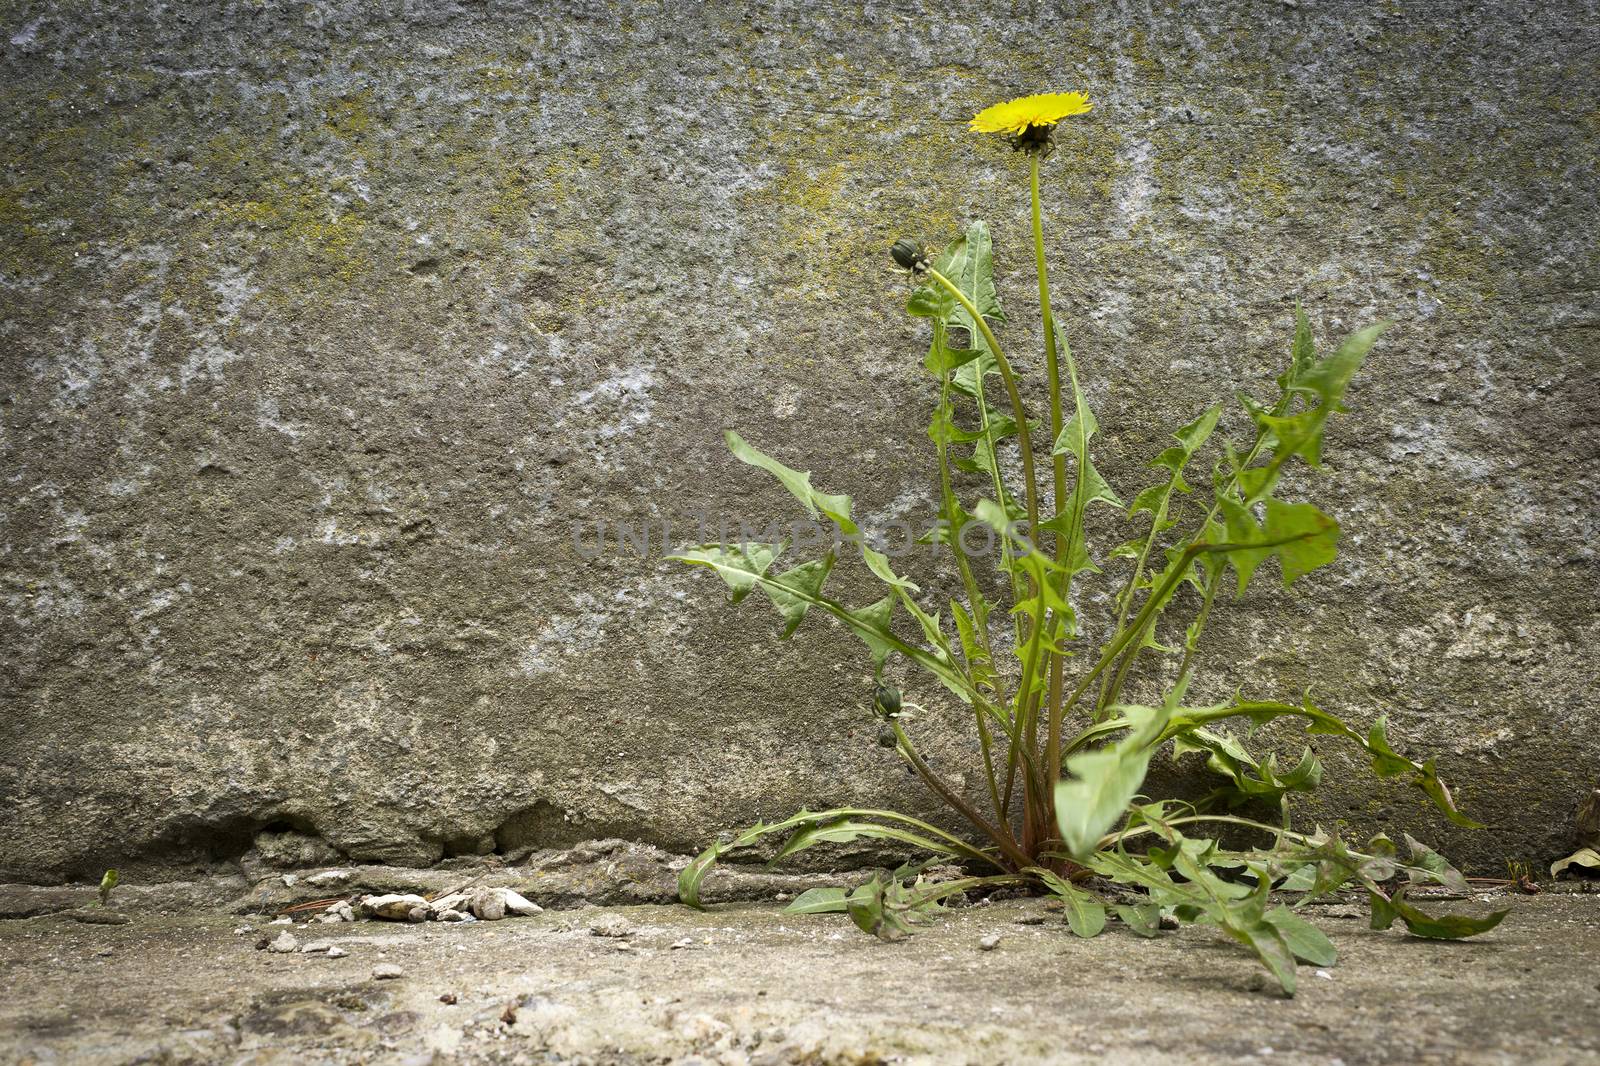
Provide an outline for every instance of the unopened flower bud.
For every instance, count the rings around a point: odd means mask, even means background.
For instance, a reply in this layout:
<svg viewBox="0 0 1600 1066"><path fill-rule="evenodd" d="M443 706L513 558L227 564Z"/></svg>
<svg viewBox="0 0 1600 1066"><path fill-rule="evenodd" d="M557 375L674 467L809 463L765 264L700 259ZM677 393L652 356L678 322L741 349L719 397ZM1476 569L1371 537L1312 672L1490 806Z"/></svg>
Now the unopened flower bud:
<svg viewBox="0 0 1600 1066"><path fill-rule="evenodd" d="M874 710L883 717L892 717L899 714L901 707L901 694L899 690L891 685L880 683L876 688L874 699Z"/></svg>
<svg viewBox="0 0 1600 1066"><path fill-rule="evenodd" d="M901 268L918 273L927 269L929 264L926 255L920 245L913 241L903 239L898 241L891 247L891 254L894 260Z"/></svg>

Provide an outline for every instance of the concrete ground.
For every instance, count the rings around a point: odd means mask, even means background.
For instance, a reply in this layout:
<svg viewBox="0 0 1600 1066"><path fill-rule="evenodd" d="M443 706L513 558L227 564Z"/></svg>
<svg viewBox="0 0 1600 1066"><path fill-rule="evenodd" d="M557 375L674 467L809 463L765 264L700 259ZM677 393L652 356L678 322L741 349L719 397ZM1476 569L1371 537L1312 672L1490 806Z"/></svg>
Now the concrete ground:
<svg viewBox="0 0 1600 1066"><path fill-rule="evenodd" d="M1144 941L1115 926L1093 941L1078 940L1040 900L999 901L951 911L908 942L888 944L860 935L839 916L787 916L777 904L730 904L701 914L679 906L592 907L468 925L375 923L294 925L299 940L330 939L348 955L277 954L256 946L287 928L209 908L128 910L127 925L88 924L63 912L0 922L0 1060L19 1063L655 1063L779 1064L1172 1062L1361 1063L1600 1063L1600 895L1509 896L1514 914L1480 941L1440 944L1367 929L1362 907L1316 907L1316 919L1340 949L1338 965L1324 972L1303 966L1298 997L1286 1000L1267 985L1253 960L1209 930L1192 928ZM378 980L374 969L389 965L403 975ZM1454 903L1469 910L1509 899ZM1002 938L992 951L979 946L992 933Z"/></svg>

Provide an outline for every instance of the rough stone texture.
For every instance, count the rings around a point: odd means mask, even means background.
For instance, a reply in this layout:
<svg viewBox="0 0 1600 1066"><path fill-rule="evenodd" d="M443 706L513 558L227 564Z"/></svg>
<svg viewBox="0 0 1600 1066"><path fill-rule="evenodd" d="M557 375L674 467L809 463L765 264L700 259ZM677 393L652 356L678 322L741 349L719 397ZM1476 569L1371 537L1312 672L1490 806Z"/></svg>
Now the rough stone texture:
<svg viewBox="0 0 1600 1066"><path fill-rule="evenodd" d="M1328 707L1364 721L1386 712L1406 749L1435 754L1490 833L1444 832L1402 788L1373 785L1331 750L1327 815L1412 828L1480 870L1555 857L1600 756L1594 680L1596 556L1597 21L1594 3L1049 5L334 3L107 3L0 1L0 583L4 593L0 788L0 876L42 880L238 857L261 833L318 836L345 859L408 864L615 835L686 850L728 825L843 802L933 808L866 723L866 663L852 637L817 620L780 645L761 606L726 607L714 579L662 561L658 523L708 512L791 518L782 490L727 457L718 430L734 426L881 520L930 512L923 335L882 252L900 234L942 242L969 216L995 224L1011 345L1037 385L1019 162L963 130L974 108L1018 92L1082 87L1098 101L1047 166L1055 288L1104 431L1101 467L1127 493L1164 434L1215 398L1266 384L1281 364L1297 297L1326 341L1379 316L1398 320L1353 393L1313 497L1345 523L1342 560L1291 594L1260 592L1225 610L1197 696L1295 693L1314 678ZM571 532L596 520L657 523L651 551L584 559ZM957 710L944 707L921 723L942 766L972 757ZM836 591L857 603L875 597L867 580L840 574ZM915 568L932 598L951 591L952 575Z"/></svg>
<svg viewBox="0 0 1600 1066"><path fill-rule="evenodd" d="M1333 968L1299 967L1296 998L1282 998L1249 953L1209 928L1141 940L1114 923L1095 940L1079 940L1035 899L969 907L946 914L908 941L889 945L860 934L841 916L795 916L767 907L629 908L624 912L548 913L512 921L463 925L368 923L298 929L334 946L327 955L253 950L261 932L210 912L140 914L126 927L81 926L54 916L0 924L0 970L13 979L0 1003L0 1058L21 1063L123 1064L220 1062L472 1066L567 1063L601 1066L964 1066L1271 1062L1291 1066L1447 1063L1468 1066L1591 1066L1600 1060L1594 954L1600 950L1600 909L1594 896L1518 898L1512 918L1480 940L1433 943L1368 929L1353 907L1311 908L1341 956ZM600 918L625 921L630 937L597 937L588 930ZM404 971L400 980L377 980L385 967ZM1483 910L1488 901L1452 905Z"/></svg>

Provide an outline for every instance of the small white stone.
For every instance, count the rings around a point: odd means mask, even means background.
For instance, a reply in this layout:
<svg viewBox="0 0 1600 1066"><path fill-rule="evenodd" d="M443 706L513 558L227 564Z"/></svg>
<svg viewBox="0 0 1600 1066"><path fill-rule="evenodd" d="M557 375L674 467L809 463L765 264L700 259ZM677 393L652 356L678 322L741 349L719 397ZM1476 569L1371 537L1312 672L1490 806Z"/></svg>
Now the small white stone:
<svg viewBox="0 0 1600 1066"><path fill-rule="evenodd" d="M348 956L349 952L346 950L337 946L331 946L326 954L326 958L340 958Z"/></svg>
<svg viewBox="0 0 1600 1066"><path fill-rule="evenodd" d="M286 916L272 920L267 924L276 926L289 925L293 925L293 919Z"/></svg>
<svg viewBox="0 0 1600 1066"><path fill-rule="evenodd" d="M293 953L299 950L299 940L286 931L279 934L268 946L268 951L275 953Z"/></svg>
<svg viewBox="0 0 1600 1066"><path fill-rule="evenodd" d="M1001 935L997 933L987 935L980 939L979 944L980 951L991 951L997 948L1001 940Z"/></svg>
<svg viewBox="0 0 1600 1066"><path fill-rule="evenodd" d="M398 965L391 963L381 963L373 967L372 976L374 980L392 980L404 977L405 973Z"/></svg>
<svg viewBox="0 0 1600 1066"><path fill-rule="evenodd" d="M692 937L684 937L674 942L670 945L671 949L676 950L691 948L694 944Z"/></svg>
<svg viewBox="0 0 1600 1066"><path fill-rule="evenodd" d="M367 895L360 900L360 907L363 912L383 919L403 921L420 921L426 917L429 905L427 900L421 896L412 894L388 894L386 895ZM416 916L419 911L422 917Z"/></svg>
<svg viewBox="0 0 1600 1066"><path fill-rule="evenodd" d="M1314 977L1330 980L1334 979L1333 975L1326 969L1319 969L1314 972Z"/></svg>
<svg viewBox="0 0 1600 1066"><path fill-rule="evenodd" d="M318 954L330 952L333 946L332 941L325 940L318 940L307 943L300 948L301 952L307 954Z"/></svg>
<svg viewBox="0 0 1600 1066"><path fill-rule="evenodd" d="M515 891L510 889L503 889L505 907L508 912L523 916L530 916L542 912L543 908Z"/></svg>
<svg viewBox="0 0 1600 1066"><path fill-rule="evenodd" d="M348 881L351 875L350 871L341 869L334 869L321 872L306 878L307 884L319 887L334 885Z"/></svg>

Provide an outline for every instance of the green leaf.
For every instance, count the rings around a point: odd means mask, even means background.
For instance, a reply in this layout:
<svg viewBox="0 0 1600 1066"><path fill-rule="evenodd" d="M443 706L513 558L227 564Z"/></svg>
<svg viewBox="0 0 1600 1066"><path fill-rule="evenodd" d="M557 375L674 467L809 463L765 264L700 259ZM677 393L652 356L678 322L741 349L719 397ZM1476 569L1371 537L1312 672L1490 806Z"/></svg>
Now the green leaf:
<svg viewBox="0 0 1600 1066"><path fill-rule="evenodd" d="M891 627L893 611L897 598L893 592L878 601L865 607L848 610L852 631L867 644L874 664L874 676L879 675L888 655L893 649Z"/></svg>
<svg viewBox="0 0 1600 1066"><path fill-rule="evenodd" d="M1296 969L1295 956L1277 925L1262 917L1250 921L1224 924L1223 928L1235 939L1251 948L1279 983L1286 994L1292 996L1296 989Z"/></svg>
<svg viewBox="0 0 1600 1066"><path fill-rule="evenodd" d="M725 545L706 545L686 550L669 558L676 561L713 568L730 588L730 602L738 603L755 587L774 561L787 548L787 543L770 544L752 543Z"/></svg>
<svg viewBox="0 0 1600 1066"><path fill-rule="evenodd" d="M909 844L920 849L953 856L961 855L962 851L944 843L937 842L906 829L846 818L830 821L809 823L798 828L782 846L773 859L774 863L818 844L827 843L847 843L863 837L887 840Z"/></svg>
<svg viewBox="0 0 1600 1066"><path fill-rule="evenodd" d="M1057 785L1055 795L1057 822L1068 853L1080 861L1095 851L1102 836L1123 817L1143 783L1155 745L1168 721L1165 709L1129 706L1116 709L1131 728L1126 736L1098 750L1081 752L1066 759L1064 766L1067 778Z"/></svg>
<svg viewBox="0 0 1600 1066"><path fill-rule="evenodd" d="M1160 927L1161 908L1156 904L1119 905L1114 906L1114 911L1130 930L1141 937L1152 938L1159 935Z"/></svg>
<svg viewBox="0 0 1600 1066"><path fill-rule="evenodd" d="M812 603L821 596L822 589L836 560L831 550L823 559L812 561L788 570L771 581L762 583L761 588L785 619L785 626L781 634L781 639L788 639L800 624Z"/></svg>
<svg viewBox="0 0 1600 1066"><path fill-rule="evenodd" d="M983 350L975 348L965 349L952 348L947 345L936 343L931 349L923 364L934 377L942 379L944 374L952 372L979 358L983 354Z"/></svg>
<svg viewBox="0 0 1600 1066"><path fill-rule="evenodd" d="M1286 907L1280 905L1266 912L1264 919L1276 928L1289 948L1296 957L1317 966L1332 966L1336 962L1337 952L1330 940L1317 928Z"/></svg>
<svg viewBox="0 0 1600 1066"><path fill-rule="evenodd" d="M818 812L802 811L783 821L771 824L759 822L729 840L716 843L705 849L679 873L678 888L680 901L697 909L702 909L699 892L702 881L719 859L730 852L753 845L764 837L781 832L791 832L813 826L838 826L841 822L864 819L876 819L908 826L919 834L917 846L923 846L920 841L937 842L932 849L944 853L955 853L977 861L994 865L994 860L961 839L928 823L894 811L859 808L839 808ZM821 840L817 838L797 847L792 837L779 856L791 854ZM879 826L885 836L893 826ZM856 835L869 835L866 831L858 829Z"/></svg>
<svg viewBox="0 0 1600 1066"><path fill-rule="evenodd" d="M819 914L824 913L843 913L847 912L846 899L850 890L840 887L819 887L810 889L802 893L785 909L785 913Z"/></svg>
<svg viewBox="0 0 1600 1066"><path fill-rule="evenodd" d="M1408 834L1404 834L1404 839L1412 855L1413 866L1409 868L1410 879L1413 883L1425 880L1435 881L1452 891L1465 894L1470 892L1470 885L1459 871L1441 855Z"/></svg>
<svg viewBox="0 0 1600 1066"><path fill-rule="evenodd" d="M986 320L1003 323L1006 319L992 277L992 244L986 222L976 221L970 223L965 233L953 241L934 260L933 267L954 283ZM908 309L912 315L937 317L949 324L971 328L973 324L963 308L939 285L925 285L913 293Z"/></svg>
<svg viewBox="0 0 1600 1066"><path fill-rule="evenodd" d="M1069 552L1063 563L1069 575L1084 571L1099 572L1087 549L1083 518L1089 506L1097 501L1121 509L1122 502L1093 464L1089 452L1089 442L1098 430L1098 424L1077 384L1074 380L1071 384L1076 410L1067 421L1053 445L1052 455L1072 455L1076 462L1076 479L1067 500L1058 502L1059 512L1041 525L1069 544Z"/></svg>
<svg viewBox="0 0 1600 1066"><path fill-rule="evenodd" d="M1069 926L1074 934L1081 938L1089 939L1099 934L1104 928L1107 919L1106 906L1097 896L1048 870L1041 868L1033 868L1028 871L1040 879L1054 896L1062 900Z"/></svg>
<svg viewBox="0 0 1600 1066"><path fill-rule="evenodd" d="M1388 327L1388 323L1379 323L1360 330L1347 339L1333 355L1307 366L1304 362L1309 344L1309 338L1302 344L1302 317L1297 323L1297 335L1293 363L1287 376L1289 389L1315 401L1315 405L1295 414L1277 415L1254 412L1258 423L1273 435L1275 466L1292 455L1299 455L1314 467L1319 465L1325 423L1332 414L1344 410L1343 399L1349 383L1380 334ZM1309 336L1309 327L1305 326L1305 337Z"/></svg>
<svg viewBox="0 0 1600 1066"><path fill-rule="evenodd" d="M1369 885L1369 900L1372 910L1371 927L1376 930L1388 929L1397 918L1406 926L1408 932L1421 938L1454 940L1467 938L1494 929L1510 912L1507 908L1482 917L1459 915L1432 916L1405 900L1403 887L1387 898Z"/></svg>
<svg viewBox="0 0 1600 1066"><path fill-rule="evenodd" d="M813 518L820 513L831 520L847 535L859 534L859 529L850 517L851 501L849 496L823 493L811 486L809 473L795 470L768 456L751 446L736 432L729 430L724 435L732 454L741 461L771 473L803 504Z"/></svg>
<svg viewBox="0 0 1600 1066"><path fill-rule="evenodd" d="M1242 596L1256 568L1270 556L1279 556L1284 585L1289 586L1294 580L1335 559L1339 528L1337 523L1310 503L1288 504L1270 498L1265 501L1265 524L1259 526L1248 508L1231 499L1220 500L1229 544L1237 546L1226 553L1238 577L1238 593Z"/></svg>

